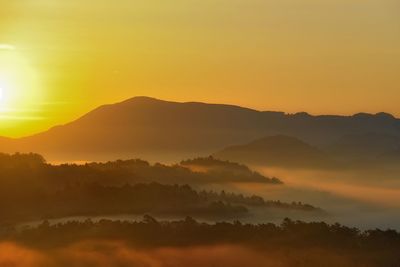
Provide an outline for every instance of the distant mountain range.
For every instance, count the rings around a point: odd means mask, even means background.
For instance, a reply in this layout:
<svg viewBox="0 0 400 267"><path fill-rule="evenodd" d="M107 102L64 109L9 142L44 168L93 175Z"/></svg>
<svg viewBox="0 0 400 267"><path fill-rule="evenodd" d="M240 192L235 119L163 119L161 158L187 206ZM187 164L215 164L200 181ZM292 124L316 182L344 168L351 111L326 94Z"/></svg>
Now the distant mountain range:
<svg viewBox="0 0 400 267"><path fill-rule="evenodd" d="M386 161L388 161L396 164L400 163L400 146L396 149L395 149L383 154L383 155L380 157Z"/></svg>
<svg viewBox="0 0 400 267"><path fill-rule="evenodd" d="M352 161L369 160L386 157L385 155L389 156L390 152L394 151L395 149L400 148L400 137L395 135L382 133L372 132L368 133L347 135L343 136L334 142L324 147L325 151L333 156L340 158L343 160Z"/></svg>
<svg viewBox="0 0 400 267"><path fill-rule="evenodd" d="M337 148L341 146L344 150L350 147L345 143L352 138L346 137L376 133L377 143L381 142L380 136L386 139L390 136L395 139L400 137L400 120L387 113L370 114L362 113L351 116L313 116L306 113L288 114L281 112L260 111L229 105L197 103L193 102L185 103L169 102L146 97L136 97L117 104L101 106L73 122L53 128L43 133L18 139L0 138L0 152L39 152L52 161L77 160L98 160L139 157L155 161L168 162L201 155L209 155L237 144L245 144L265 137L279 135L296 138L306 143L293 142L286 144L285 152L277 151L281 154L289 153L291 144L294 150L303 149L313 158L319 158L322 150L335 153L334 149L328 147L332 144L338 143ZM389 138L382 147L388 148L396 143ZM257 142L251 146L267 145ZM357 136L354 140L360 145ZM390 152L398 147L391 147Z"/></svg>
<svg viewBox="0 0 400 267"><path fill-rule="evenodd" d="M264 138L242 145L228 147L221 151L216 153L213 155L217 158L250 164L252 165L271 166L287 167L302 168L306 167L315 168L326 168L335 166L335 160L331 158L324 152L296 138L282 135L277 135Z"/></svg>

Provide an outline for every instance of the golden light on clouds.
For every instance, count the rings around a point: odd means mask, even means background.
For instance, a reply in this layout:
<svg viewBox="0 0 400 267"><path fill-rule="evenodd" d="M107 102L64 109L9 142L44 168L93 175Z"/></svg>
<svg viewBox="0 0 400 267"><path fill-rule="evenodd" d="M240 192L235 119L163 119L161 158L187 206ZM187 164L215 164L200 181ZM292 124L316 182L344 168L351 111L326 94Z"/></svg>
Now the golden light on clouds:
<svg viewBox="0 0 400 267"><path fill-rule="evenodd" d="M59 105L41 105L46 119L38 124L20 125L12 130L0 126L0 135L19 136L45 129L55 124L65 123L102 104L115 102L138 95L145 95L164 99L182 101L199 101L237 104L267 110L280 110L290 112L305 111L318 114L325 113L351 114L362 111L371 112L387 111L399 115L400 81L398 73L400 66L400 25L398 1L390 0L345 1L247 0L163 1L159 0L137 1L117 0L112 3L104 0L70 1L38 0L0 1L4 5L0 11L0 55L14 58L5 62L14 62L14 70L19 76L11 81L11 87L25 88L23 94L41 94L43 103L70 103ZM25 100L18 104L19 108L27 105Z"/></svg>

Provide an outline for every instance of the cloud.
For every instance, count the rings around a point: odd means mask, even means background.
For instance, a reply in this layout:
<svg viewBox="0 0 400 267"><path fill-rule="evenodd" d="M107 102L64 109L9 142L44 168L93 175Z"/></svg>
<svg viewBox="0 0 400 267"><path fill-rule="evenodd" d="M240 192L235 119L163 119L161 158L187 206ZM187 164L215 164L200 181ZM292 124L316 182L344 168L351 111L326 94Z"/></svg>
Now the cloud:
<svg viewBox="0 0 400 267"><path fill-rule="evenodd" d="M70 101L53 101L51 102L45 102L37 103L37 106L52 106L67 105L74 104L74 102Z"/></svg>
<svg viewBox="0 0 400 267"><path fill-rule="evenodd" d="M17 48L13 45L9 44L0 43L0 50L14 50Z"/></svg>
<svg viewBox="0 0 400 267"><path fill-rule="evenodd" d="M2 120L19 121L37 121L44 120L47 118L40 116L27 116L21 115L23 116L17 115L1 115L0 113L0 121Z"/></svg>

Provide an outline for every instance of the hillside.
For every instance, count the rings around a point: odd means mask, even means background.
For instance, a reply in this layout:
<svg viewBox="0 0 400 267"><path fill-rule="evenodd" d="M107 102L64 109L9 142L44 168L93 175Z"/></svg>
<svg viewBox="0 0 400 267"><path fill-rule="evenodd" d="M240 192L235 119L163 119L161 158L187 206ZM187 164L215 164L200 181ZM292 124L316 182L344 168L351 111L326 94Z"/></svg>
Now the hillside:
<svg viewBox="0 0 400 267"><path fill-rule="evenodd" d="M396 166L397 168L399 167L400 157L400 146L398 147L380 155L379 154L378 160L384 164L392 164L392 166Z"/></svg>
<svg viewBox="0 0 400 267"><path fill-rule="evenodd" d="M371 133L358 134L352 135L346 135L340 138L336 141L323 148L325 151L335 157L342 160L360 161L361 160L375 160L382 155L388 153L398 147L400 147L400 137L388 134L371 132Z"/></svg>
<svg viewBox="0 0 400 267"><path fill-rule="evenodd" d="M333 166L334 162L323 152L316 148L296 138L282 135L276 135L263 138L243 145L233 146L216 153L213 155L217 158L235 161L253 165L288 167L300 168L305 167L326 167Z"/></svg>
<svg viewBox="0 0 400 267"><path fill-rule="evenodd" d="M319 215L323 215L322 210L311 205L300 202L282 202L278 200L268 200L256 195L246 195L221 191L194 189L203 185L212 185L224 183L257 183L268 184L276 186L283 183L276 179L270 179L259 174L251 176L247 175L223 176L223 173L195 173L186 168L179 166L169 166L158 164L153 165L141 160L120 161L104 163L93 163L82 165L51 165L46 163L42 156L35 154L18 154L12 155L0 154L0 209L2 213L0 224L9 221L32 221L44 218L62 218L74 216L129 215L142 215L148 213L160 215L195 216L214 218L235 218L251 215L257 212L266 212L272 216L272 212L288 214L288 212L315 212ZM253 173L248 168L247 173Z"/></svg>
<svg viewBox="0 0 400 267"><path fill-rule="evenodd" d="M225 180L252 181L264 181L265 183L267 179L269 183L274 184L282 184L282 181L275 177L271 178L267 178L259 173L252 170L245 165L240 164L228 161L222 161L211 156L206 158L199 158L188 160L182 161L180 165L193 171L194 172L203 173L220 178L218 180L225 177Z"/></svg>
<svg viewBox="0 0 400 267"><path fill-rule="evenodd" d="M151 164L145 161L139 159L127 160L120 160L103 163L92 162L83 165L71 164L55 165L47 164L44 158L37 154L18 154L10 155L0 153L0 169L1 177L7 177L10 183L15 183L22 187L33 188L39 185L53 188L54 187L66 186L70 184L89 183L100 183L109 186L121 186L126 184L145 183L150 183L154 182L166 184L215 184L238 183L256 183L276 185L283 184L278 178L270 178L254 172L244 166L248 170L239 173L233 168L228 166L223 171L215 172L195 172L183 165L164 165L159 163Z"/></svg>

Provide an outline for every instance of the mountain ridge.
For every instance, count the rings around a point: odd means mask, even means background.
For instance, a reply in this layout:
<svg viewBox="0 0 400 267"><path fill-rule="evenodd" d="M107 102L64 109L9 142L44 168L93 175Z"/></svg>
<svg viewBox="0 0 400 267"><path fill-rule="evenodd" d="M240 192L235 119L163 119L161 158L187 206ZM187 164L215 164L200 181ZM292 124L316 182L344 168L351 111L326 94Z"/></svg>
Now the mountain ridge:
<svg viewBox="0 0 400 267"><path fill-rule="evenodd" d="M335 166L335 162L323 151L306 143L299 139L294 137L283 135L276 135L274 136L269 136L258 139L245 144L228 147L218 152L213 154L213 156L220 159L241 162L251 165L282 167L290 168L329 167Z"/></svg>
<svg viewBox="0 0 400 267"><path fill-rule="evenodd" d="M400 118L398 118L391 114L386 112L382 112L372 113L361 112L350 115L324 114L313 115L307 112L302 111L294 113L290 113L282 111L264 110L259 110L238 105L230 104L206 103L207 102L191 101L181 102L177 101L163 100L158 98L145 96L136 96L125 100L109 104L101 105L69 122L62 124L55 125L47 129L37 133L16 138L12 137L4 136L0 136L0 140L2 139L11 140L15 140L27 138L44 133L51 130L55 128L66 126L70 124L80 120L95 112L101 111L102 109L114 106L119 105L131 104L139 102L144 103L152 103L179 104L188 105L211 106L220 106L230 108L234 108L259 113L266 114L270 114L278 116L296 117L311 118L365 118L381 118L392 119L400 122Z"/></svg>
<svg viewBox="0 0 400 267"><path fill-rule="evenodd" d="M0 138L0 152L39 152L51 160L62 160L63 155L73 156L78 159L102 160L96 157L102 154L118 158L144 157L150 160L165 161L164 157L157 157L160 153L165 154L173 161L203 155L208 155L225 147L247 142L267 136L282 134L298 138L314 146L329 143L347 134L357 134L374 131L391 135L400 136L400 120L389 114L383 112L375 114L361 113L350 116L334 115L320 115L314 116L304 112L289 114L283 112L263 111L232 105L220 104L211 104L199 102L179 102L159 100L155 98L141 96L132 98L113 104L103 105L66 124L53 127L41 133L17 139Z"/></svg>

